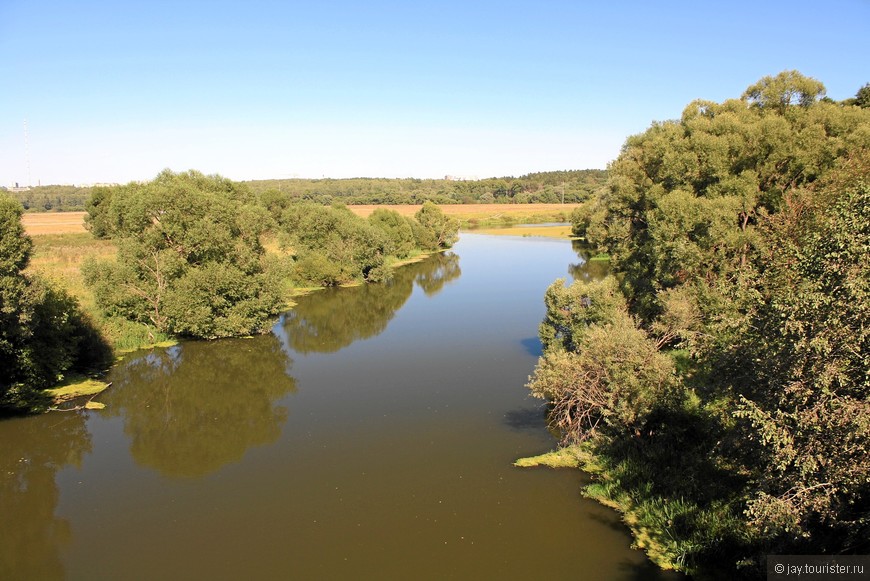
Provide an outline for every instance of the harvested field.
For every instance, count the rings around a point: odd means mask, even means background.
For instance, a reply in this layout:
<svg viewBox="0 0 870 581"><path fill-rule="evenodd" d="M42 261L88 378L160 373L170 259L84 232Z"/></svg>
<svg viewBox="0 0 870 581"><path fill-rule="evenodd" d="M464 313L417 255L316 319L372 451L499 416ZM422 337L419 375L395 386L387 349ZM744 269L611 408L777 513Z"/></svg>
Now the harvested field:
<svg viewBox="0 0 870 581"><path fill-rule="evenodd" d="M567 215L580 204L462 204L438 205L444 213L451 216L464 217L475 217L486 218L507 215L519 218L523 216L548 213L553 214L563 212ZM348 208L360 216L367 217L377 208L384 208L395 211L406 216L411 216L420 209L422 205L352 205Z"/></svg>
<svg viewBox="0 0 870 581"><path fill-rule="evenodd" d="M572 233L570 225L559 225L555 226L547 225L541 226L517 227L495 228L481 228L469 230L469 232L492 235L516 236L521 237L543 237L561 239L571 238Z"/></svg>
<svg viewBox="0 0 870 581"><path fill-rule="evenodd" d="M87 212L42 212L38 213L25 213L22 217L22 223L28 235L32 235L78 233L82 233L86 232L84 225L84 218Z"/></svg>
<svg viewBox="0 0 870 581"><path fill-rule="evenodd" d="M567 220L571 211L580 204L456 204L439 206L445 214L456 217L462 222L463 227L476 224L494 224L500 222L513 223ZM74 233L85 233L84 218L87 212L46 212L42 213L25 213L22 218L22 222L28 235ZM384 208L395 211L405 216L412 216L422 207L419 205L350 205L348 209L363 217L367 217L377 208Z"/></svg>

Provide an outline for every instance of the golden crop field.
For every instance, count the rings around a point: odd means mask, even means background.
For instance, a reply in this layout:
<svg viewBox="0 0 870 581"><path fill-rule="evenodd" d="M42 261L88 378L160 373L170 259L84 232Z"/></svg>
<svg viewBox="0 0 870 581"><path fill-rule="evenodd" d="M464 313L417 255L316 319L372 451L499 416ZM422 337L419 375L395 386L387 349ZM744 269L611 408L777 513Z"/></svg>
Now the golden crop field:
<svg viewBox="0 0 870 581"><path fill-rule="evenodd" d="M79 233L86 232L84 225L84 218L87 212L41 212L39 213L25 213L22 217L22 223L28 235Z"/></svg>
<svg viewBox="0 0 870 581"><path fill-rule="evenodd" d="M557 221L566 220L571 211L580 204L456 204L439 206L445 214L459 218L463 222L493 222L504 219L518 224L525 219L534 218L535 223L547 220ZM29 235L76 233L86 232L84 225L85 212L46 212L44 213L24 213L22 221L26 231ZM377 207L393 210L405 216L411 216L420 209L421 205L350 205L348 209L363 217L368 217Z"/></svg>
<svg viewBox="0 0 870 581"><path fill-rule="evenodd" d="M581 204L569 203L567 204L447 204L439 206L445 214L465 219L479 218L477 219L497 218L501 216L510 216L518 219L524 216L530 216L538 214L557 214L561 212L567 216L575 208ZM353 205L347 207L360 216L367 217L377 208L384 208L395 211L406 216L411 216L420 209L422 205Z"/></svg>

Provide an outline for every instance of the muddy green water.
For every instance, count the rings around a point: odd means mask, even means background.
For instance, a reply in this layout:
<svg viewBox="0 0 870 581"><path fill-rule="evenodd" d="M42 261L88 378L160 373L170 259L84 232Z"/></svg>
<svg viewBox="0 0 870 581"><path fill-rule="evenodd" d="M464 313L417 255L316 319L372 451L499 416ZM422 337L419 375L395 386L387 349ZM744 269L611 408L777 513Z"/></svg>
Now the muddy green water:
<svg viewBox="0 0 870 581"><path fill-rule="evenodd" d="M203 343L193 342L129 357L109 373L113 386L98 399L108 406L97 412L58 413L0 422L0 579L161 579L668 579L630 547L631 540L613 512L579 496L583 478L579 472L513 468L515 458L547 451L556 444L546 429L540 401L530 399L524 386L538 356L537 327L543 316L543 291L556 278L601 276L604 265L584 262L566 241L465 234L452 252L400 269L393 283L319 292L305 298L264 337Z"/></svg>

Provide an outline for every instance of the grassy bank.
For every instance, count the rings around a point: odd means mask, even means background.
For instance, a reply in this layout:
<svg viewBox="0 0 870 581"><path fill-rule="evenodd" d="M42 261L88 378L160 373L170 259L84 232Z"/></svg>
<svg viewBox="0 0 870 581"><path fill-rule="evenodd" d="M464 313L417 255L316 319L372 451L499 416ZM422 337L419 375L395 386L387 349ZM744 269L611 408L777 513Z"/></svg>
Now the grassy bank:
<svg viewBox="0 0 870 581"><path fill-rule="evenodd" d="M589 483L582 487L582 495L617 511L632 534L634 547L644 551L651 560L662 569L680 571L701 579L752 578L757 571L749 560L735 569L733 564L743 556L751 554L740 495L745 486L744 478L709 456L710 440L715 435L704 431L703 410L688 404L681 415L661 424L656 434L632 439L594 438L540 455L516 460L515 467L577 468L589 477Z"/></svg>

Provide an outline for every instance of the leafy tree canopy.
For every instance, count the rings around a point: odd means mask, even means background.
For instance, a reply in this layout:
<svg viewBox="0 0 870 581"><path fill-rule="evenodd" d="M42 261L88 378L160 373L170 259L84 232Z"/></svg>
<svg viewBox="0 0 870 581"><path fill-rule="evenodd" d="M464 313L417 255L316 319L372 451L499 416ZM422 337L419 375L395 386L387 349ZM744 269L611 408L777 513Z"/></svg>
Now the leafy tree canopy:
<svg viewBox="0 0 870 581"><path fill-rule="evenodd" d="M96 204L99 209L93 217L92 227L116 240L119 249L117 262L86 262L84 269L86 280L94 290L98 303L108 313L153 326L157 330L204 338L212 338L261 332L280 307L279 284L266 273L260 236L270 224L269 214L246 189L219 176L207 176L195 171L177 174L165 170L153 181L143 184L130 184L113 190Z"/></svg>

